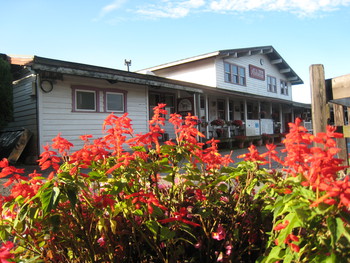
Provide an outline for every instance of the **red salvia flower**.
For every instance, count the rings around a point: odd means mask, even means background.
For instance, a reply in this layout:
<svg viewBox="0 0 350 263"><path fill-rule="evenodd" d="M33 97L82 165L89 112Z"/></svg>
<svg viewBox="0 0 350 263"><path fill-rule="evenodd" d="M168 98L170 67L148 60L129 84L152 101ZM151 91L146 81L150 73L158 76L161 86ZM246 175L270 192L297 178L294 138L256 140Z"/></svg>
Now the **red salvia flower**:
<svg viewBox="0 0 350 263"><path fill-rule="evenodd" d="M153 205L158 207L165 211L168 209L164 206L165 205L160 204L159 200L157 199L153 193L144 193L144 191L141 191L139 192L124 196L125 199L129 199L133 197L132 203L136 205L137 208L140 208L140 203L144 203L147 205L147 209L150 215L151 214L152 214L154 210L155 209L151 206Z"/></svg>
<svg viewBox="0 0 350 263"><path fill-rule="evenodd" d="M69 141L64 138L61 137L61 133L59 133L56 137L52 139L53 143L51 146L53 149L57 149L60 155L61 154L63 156L67 156L69 153L70 148L73 147L73 144L69 142Z"/></svg>
<svg viewBox="0 0 350 263"><path fill-rule="evenodd" d="M244 158L245 161L257 162L263 165L267 163L267 160L265 159L263 154L260 155L258 151L254 145L250 145L252 146L248 147L249 153L248 153L238 156L238 158Z"/></svg>
<svg viewBox="0 0 350 263"><path fill-rule="evenodd" d="M5 244L4 242L0 248L0 263L9 263L11 262L7 260L14 258L13 257L15 256L10 252L14 245L11 241L7 241ZM12 263L12 260L11 261Z"/></svg>
<svg viewBox="0 0 350 263"><path fill-rule="evenodd" d="M200 227L200 225L186 219L184 219L188 216L188 212L186 208L185 207L181 207L179 212L175 212L173 217L168 218L160 220L158 220L159 223L164 224L172 222L181 222L186 224L191 225L195 227Z"/></svg>
<svg viewBox="0 0 350 263"><path fill-rule="evenodd" d="M281 230L285 228L289 225L289 221L287 220L286 219L284 223L281 223L274 227L274 230L277 231Z"/></svg>

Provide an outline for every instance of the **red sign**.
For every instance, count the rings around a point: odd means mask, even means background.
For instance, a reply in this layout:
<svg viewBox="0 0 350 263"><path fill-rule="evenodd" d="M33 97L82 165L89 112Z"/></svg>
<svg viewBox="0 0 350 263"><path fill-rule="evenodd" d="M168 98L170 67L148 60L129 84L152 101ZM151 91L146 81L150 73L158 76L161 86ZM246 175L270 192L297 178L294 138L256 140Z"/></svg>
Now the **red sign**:
<svg viewBox="0 0 350 263"><path fill-rule="evenodd" d="M261 80L263 80L264 82L265 78L265 70L261 68L251 65L249 65L249 75L252 79L253 78Z"/></svg>

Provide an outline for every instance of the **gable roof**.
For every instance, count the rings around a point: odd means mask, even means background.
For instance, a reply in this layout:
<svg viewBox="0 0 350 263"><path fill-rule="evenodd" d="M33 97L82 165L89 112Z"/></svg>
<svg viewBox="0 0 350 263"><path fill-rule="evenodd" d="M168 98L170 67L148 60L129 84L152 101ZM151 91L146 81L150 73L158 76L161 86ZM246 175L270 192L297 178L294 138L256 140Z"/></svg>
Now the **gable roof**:
<svg viewBox="0 0 350 263"><path fill-rule="evenodd" d="M271 63L277 67L280 73L285 75L288 81L289 81L294 85L303 84L303 81L294 71L276 50L271 46L260 46L258 47L253 47L234 49L221 50L192 57L167 63L160 65L148 68L138 71L139 72L150 72L171 67L200 60L217 56L221 57L230 56L238 58L240 57L261 54L263 54L267 56Z"/></svg>

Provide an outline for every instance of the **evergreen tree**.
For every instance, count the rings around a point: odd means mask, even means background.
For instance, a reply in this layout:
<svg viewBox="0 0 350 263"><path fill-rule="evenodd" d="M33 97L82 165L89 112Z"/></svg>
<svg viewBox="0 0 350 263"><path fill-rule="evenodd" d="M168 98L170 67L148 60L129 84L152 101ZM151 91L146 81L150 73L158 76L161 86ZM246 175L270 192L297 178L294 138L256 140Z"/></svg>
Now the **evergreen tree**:
<svg viewBox="0 0 350 263"><path fill-rule="evenodd" d="M10 64L2 58L0 56L0 129L4 128L7 124L8 122L12 121L13 115L13 97L12 82L12 78Z"/></svg>

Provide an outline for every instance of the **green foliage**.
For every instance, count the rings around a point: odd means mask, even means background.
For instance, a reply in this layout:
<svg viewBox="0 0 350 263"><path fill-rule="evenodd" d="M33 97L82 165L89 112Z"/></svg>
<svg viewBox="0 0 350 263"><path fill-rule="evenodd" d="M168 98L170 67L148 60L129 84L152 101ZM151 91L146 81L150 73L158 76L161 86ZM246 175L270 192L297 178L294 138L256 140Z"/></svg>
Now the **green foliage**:
<svg viewBox="0 0 350 263"><path fill-rule="evenodd" d="M8 122L12 121L13 111L13 103L12 82L12 77L11 73L10 64L6 61L4 59L0 58L0 96L1 100L0 107L0 129L5 127Z"/></svg>
<svg viewBox="0 0 350 263"><path fill-rule="evenodd" d="M198 123L195 117L189 116L183 121L177 114L172 115L171 120L175 127L176 141L168 141L161 146L157 139L161 132L161 108L156 108L155 117L151 121L150 132L145 135L136 135L127 140L125 134L132 134L130 121L125 115L121 117L109 116L104 125L107 136L90 142L89 136L81 136L85 143L84 148L69 154L71 144L59 135L53 139L52 149L46 146L39 162L43 168L52 167L54 171L46 180L37 172L27 177L20 177L21 170L8 165L7 159L0 161L0 178L12 174L15 181L9 197L1 197L0 239L7 242L1 247L0 260L13 258L17 262L124 262L291 262L345 262L350 256L350 229L349 225L350 183L349 177L340 177L341 162L333 156L336 151L328 134L310 138L306 132L301 135L303 143L309 143L311 139L325 137L326 149L289 146L288 142L295 143L298 139L300 127L293 129L286 139L287 156L284 160L285 168L279 171L260 169L259 165L267 162L264 158L278 160L274 145L267 145L268 152L260 155L253 145L243 157L244 161L230 167L231 157L218 154L215 140L209 141L206 148L197 140L198 132L195 127ZM62 155L60 160L53 149ZM127 151L123 148L124 144L130 146Z"/></svg>

